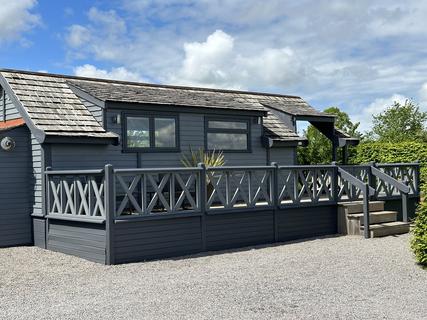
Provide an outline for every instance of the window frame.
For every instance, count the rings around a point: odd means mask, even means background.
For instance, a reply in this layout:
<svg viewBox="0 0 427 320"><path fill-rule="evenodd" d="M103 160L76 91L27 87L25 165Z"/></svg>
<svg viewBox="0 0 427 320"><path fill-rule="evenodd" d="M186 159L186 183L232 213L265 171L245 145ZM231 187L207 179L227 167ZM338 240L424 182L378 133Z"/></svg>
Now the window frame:
<svg viewBox="0 0 427 320"><path fill-rule="evenodd" d="M122 122L123 152L138 153L151 153L174 152L180 152L180 139L179 114L173 114L158 112L127 112L121 114ZM148 118L149 122L149 141L150 147L128 147L127 132L127 125L129 117L133 117ZM175 147L155 147L155 119L175 119Z"/></svg>
<svg viewBox="0 0 427 320"><path fill-rule="evenodd" d="M246 134L247 138L247 145L246 149L231 149L219 150L225 153L248 153L252 152L251 129L251 118L245 117L239 117L238 119L234 119L227 117L217 117L205 116L204 123L204 142L205 150L210 151L214 151L208 148L208 133L221 133L230 134L235 133L242 134ZM246 129L237 129L215 128L209 128L209 121L231 122L235 122L244 123L248 126Z"/></svg>

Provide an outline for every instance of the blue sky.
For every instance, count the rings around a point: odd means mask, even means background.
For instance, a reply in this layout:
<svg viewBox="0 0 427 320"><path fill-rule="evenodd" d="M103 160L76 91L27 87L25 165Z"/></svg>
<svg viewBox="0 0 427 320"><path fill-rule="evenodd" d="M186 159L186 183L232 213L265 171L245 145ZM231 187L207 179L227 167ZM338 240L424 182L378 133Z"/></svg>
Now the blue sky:
<svg viewBox="0 0 427 320"><path fill-rule="evenodd" d="M422 110L427 108L427 1L346 1L220 0L127 0L93 1L16 0L4 2L0 8L0 67L140 81L274 92L301 96L319 110L331 106L338 106L350 114L355 121L361 121L362 131L369 128L372 114L379 113L395 100L402 101L410 97L420 104Z"/></svg>

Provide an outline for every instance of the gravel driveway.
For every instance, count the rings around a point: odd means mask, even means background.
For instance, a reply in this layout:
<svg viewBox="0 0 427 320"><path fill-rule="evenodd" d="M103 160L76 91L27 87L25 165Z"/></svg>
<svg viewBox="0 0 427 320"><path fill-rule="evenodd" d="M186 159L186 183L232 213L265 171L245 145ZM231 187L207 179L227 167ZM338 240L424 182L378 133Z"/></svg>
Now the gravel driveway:
<svg viewBox="0 0 427 320"><path fill-rule="evenodd" d="M7 319L427 319L427 272L415 265L408 247L409 235L364 240L360 237L333 237L273 246L250 248L241 251L227 252L167 260L107 267L80 259L31 247L0 249L0 319Z"/></svg>

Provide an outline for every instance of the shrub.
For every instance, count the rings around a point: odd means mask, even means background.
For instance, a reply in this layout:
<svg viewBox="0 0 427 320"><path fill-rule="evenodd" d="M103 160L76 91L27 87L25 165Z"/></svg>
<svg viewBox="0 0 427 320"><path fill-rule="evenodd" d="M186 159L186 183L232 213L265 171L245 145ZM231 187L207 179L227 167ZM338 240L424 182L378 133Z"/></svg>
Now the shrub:
<svg viewBox="0 0 427 320"><path fill-rule="evenodd" d="M362 143L358 145L354 154L351 154L350 162L354 164L363 163L367 163L372 161L380 163L413 162L420 160L420 182L422 191L427 191L427 143L417 142L384 143L378 142L368 142L366 143Z"/></svg>
<svg viewBox="0 0 427 320"><path fill-rule="evenodd" d="M424 200L419 206L417 210L414 229L412 231L413 236L411 240L411 247L415 255L418 262L423 266L427 267L427 204Z"/></svg>

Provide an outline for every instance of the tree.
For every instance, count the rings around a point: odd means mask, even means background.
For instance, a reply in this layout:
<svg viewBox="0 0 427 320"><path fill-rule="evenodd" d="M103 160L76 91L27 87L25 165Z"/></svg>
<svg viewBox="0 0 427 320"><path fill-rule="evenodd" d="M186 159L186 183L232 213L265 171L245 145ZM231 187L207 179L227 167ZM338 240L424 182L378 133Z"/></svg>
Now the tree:
<svg viewBox="0 0 427 320"><path fill-rule="evenodd" d="M427 134L425 126L427 119L427 112L420 111L419 106L411 100L406 100L404 104L395 101L392 106L388 108L383 112L373 117L373 126L371 132L368 133L368 138L382 142L395 142L427 140Z"/></svg>
<svg viewBox="0 0 427 320"><path fill-rule="evenodd" d="M303 147L298 148L297 155L299 165L300 164L321 164L330 163L332 160L332 142L327 138L311 124L304 132L304 136L308 139L308 146L303 148ZM325 113L336 115L335 123L335 127L343 131L353 137L361 137L361 133L357 130L360 124L361 123L353 123L348 114L342 111L337 107L331 107L324 110Z"/></svg>

